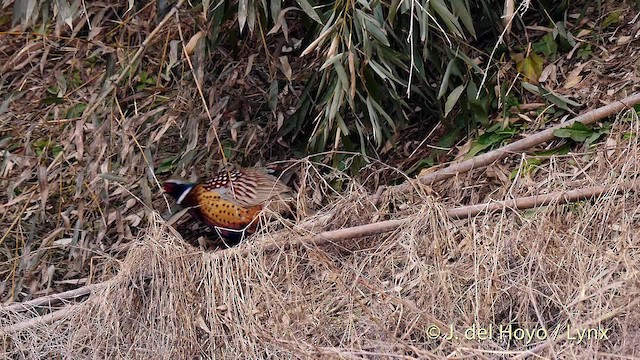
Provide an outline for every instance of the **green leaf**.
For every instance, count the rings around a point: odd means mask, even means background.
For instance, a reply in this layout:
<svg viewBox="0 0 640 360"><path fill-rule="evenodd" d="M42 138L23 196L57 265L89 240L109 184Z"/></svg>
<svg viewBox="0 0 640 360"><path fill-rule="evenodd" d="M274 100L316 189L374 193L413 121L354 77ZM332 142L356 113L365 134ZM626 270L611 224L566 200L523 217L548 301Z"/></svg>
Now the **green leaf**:
<svg viewBox="0 0 640 360"><path fill-rule="evenodd" d="M346 93L350 92L349 91L349 80L346 72L342 63L341 62L337 62L334 64L334 68L342 85L342 90Z"/></svg>
<svg viewBox="0 0 640 360"><path fill-rule="evenodd" d="M583 142L587 140L590 136L594 134L594 130L579 122L575 122L575 123L568 127L563 128L554 130L553 134L557 137L562 138L569 138L575 141L579 142Z"/></svg>
<svg viewBox="0 0 640 360"><path fill-rule="evenodd" d="M476 37L475 29L473 25L473 20L468 7L469 3L468 1L458 0L451 0L451 4L454 11L456 15L458 15L460 19L469 33L474 37Z"/></svg>
<svg viewBox="0 0 640 360"><path fill-rule="evenodd" d="M271 84L269 90L269 106L272 111L274 111L277 109L277 105L279 92L278 80L274 80Z"/></svg>
<svg viewBox="0 0 640 360"><path fill-rule="evenodd" d="M542 159L536 158L528 159L527 157L521 164L518 168L513 170L510 174L510 180L515 179L518 174L522 175L523 174L530 174L534 172L542 163Z"/></svg>
<svg viewBox="0 0 640 360"><path fill-rule="evenodd" d="M255 0L253 0L249 2L249 4L247 18L247 23L250 30L253 31L255 27L256 17L256 4Z"/></svg>
<svg viewBox="0 0 640 360"><path fill-rule="evenodd" d="M366 0L357 0L358 3L362 5L363 8L370 11L371 9L371 4Z"/></svg>
<svg viewBox="0 0 640 360"><path fill-rule="evenodd" d="M65 117L66 119L79 118L87 107L87 105L83 103L80 103L73 106L68 109Z"/></svg>
<svg viewBox="0 0 640 360"><path fill-rule="evenodd" d="M446 6L442 0L431 0L429 2L436 13L437 13L447 26L448 29L457 36L463 37L461 27L457 19Z"/></svg>
<svg viewBox="0 0 640 360"><path fill-rule="evenodd" d="M239 0L238 7L238 18L239 28L242 33L242 31L246 23L248 12L248 4L249 0Z"/></svg>
<svg viewBox="0 0 640 360"><path fill-rule="evenodd" d="M557 44L554 38L553 34L549 33L550 34L545 35L541 40L533 44L533 49L537 52L544 54L547 57L553 57L557 54L558 48Z"/></svg>
<svg viewBox="0 0 640 360"><path fill-rule="evenodd" d="M340 114L338 113L336 116L336 121L344 136L348 136L350 132L349 131L346 124L345 124L344 120Z"/></svg>
<svg viewBox="0 0 640 360"><path fill-rule="evenodd" d="M515 169L511 172L510 177L511 180L515 179L518 173L523 174L530 174L534 172L543 162L545 157L548 157L554 155L563 155L568 154L571 148L568 143L560 147L556 148L535 153L531 158L525 158L521 166L517 169Z"/></svg>
<svg viewBox="0 0 640 360"><path fill-rule="evenodd" d="M380 43L388 47L390 44L385 33L383 31L383 26L375 19L358 9L357 8L356 13L361 20L364 27L370 35L374 38Z"/></svg>
<svg viewBox="0 0 640 360"><path fill-rule="evenodd" d="M389 13L387 18L389 22L389 23L394 24L400 0L392 0L389 9Z"/></svg>
<svg viewBox="0 0 640 360"><path fill-rule="evenodd" d="M386 119L388 124L394 129L396 129L396 125L394 121L382 107L380 104L373 99L371 99L371 103L376 110L377 110L379 115L381 115Z"/></svg>
<svg viewBox="0 0 640 360"><path fill-rule="evenodd" d="M447 100L445 104L445 112L444 116L446 117L453 108L458 101L462 93L465 89L465 85L460 85L451 92L447 98Z"/></svg>
<svg viewBox="0 0 640 360"><path fill-rule="evenodd" d="M275 0L277 1L270 1L270 9L271 15L273 22L277 21L280 15L281 9L281 1L279 0Z"/></svg>
<svg viewBox="0 0 640 360"><path fill-rule="evenodd" d="M418 171L424 168L432 167L434 164L434 160L431 156L427 158L421 159L418 161L407 170L406 169L406 173L409 175L413 175Z"/></svg>
<svg viewBox="0 0 640 360"><path fill-rule="evenodd" d="M576 102L552 91L541 86L537 86L523 81L522 86L527 90L538 95L551 102L560 108L568 111L575 114L571 109L569 105L576 107L582 106L582 104Z"/></svg>
<svg viewBox="0 0 640 360"><path fill-rule="evenodd" d="M318 23L322 25L323 24L317 12L307 0L296 0L296 1L300 6L305 13L311 18Z"/></svg>
<svg viewBox="0 0 640 360"><path fill-rule="evenodd" d="M566 30L562 21L557 21L555 25L553 32L558 35L558 39L561 45L564 45L570 49L576 46L576 42L573 36L570 32Z"/></svg>
<svg viewBox="0 0 640 360"><path fill-rule="evenodd" d="M540 57L534 52L531 52L528 56L521 61L517 63L517 68L518 72L522 74L527 81L536 82L542 73L544 60Z"/></svg>
<svg viewBox="0 0 640 360"><path fill-rule="evenodd" d="M389 79L394 81L390 82L390 83L394 90L396 89L395 86L394 82L399 84L401 85L405 85L407 84L403 81L399 80L396 76L389 71L387 67L384 67L380 64L373 60L369 61L369 65L379 76L385 80Z"/></svg>
<svg viewBox="0 0 640 360"><path fill-rule="evenodd" d="M472 145L471 148L465 158L470 158L476 155L482 151L491 147L495 145L499 145L505 140L509 138L513 135L511 132L487 132L476 139Z"/></svg>
<svg viewBox="0 0 640 360"><path fill-rule="evenodd" d="M9 108L9 107L12 102L17 100L24 96L24 95L28 92L24 90L20 91L16 91L8 94L3 94L4 98L1 99L0 104L0 114L2 114L6 112Z"/></svg>
<svg viewBox="0 0 640 360"><path fill-rule="evenodd" d="M439 99L443 97L448 87L450 81L450 77L454 67L456 66L455 62L457 58L453 58L448 63L446 68L441 82L439 91L437 97Z"/></svg>
<svg viewBox="0 0 640 360"><path fill-rule="evenodd" d="M175 162L176 158L177 157L169 157L169 158L161 162L157 169L155 171L156 174L160 174L168 172L173 172L176 166Z"/></svg>
<svg viewBox="0 0 640 360"><path fill-rule="evenodd" d="M338 81L334 81L333 93L331 95L331 105L327 108L326 112L328 120L331 122L335 117L342 104L341 97L343 93L338 85ZM329 130L328 128L324 130Z"/></svg>
<svg viewBox="0 0 640 360"><path fill-rule="evenodd" d="M601 29L605 29L611 25L616 25L620 23L621 17L621 11L619 10L614 10L602 21L601 25Z"/></svg>
<svg viewBox="0 0 640 360"><path fill-rule="evenodd" d="M593 56L593 52L591 44L584 44L586 45L580 47L577 53L577 55L580 59L585 60L590 58Z"/></svg>
<svg viewBox="0 0 640 360"><path fill-rule="evenodd" d="M343 52L333 56L326 60L319 70L323 70L328 67L339 61L341 61L344 55L344 52Z"/></svg>

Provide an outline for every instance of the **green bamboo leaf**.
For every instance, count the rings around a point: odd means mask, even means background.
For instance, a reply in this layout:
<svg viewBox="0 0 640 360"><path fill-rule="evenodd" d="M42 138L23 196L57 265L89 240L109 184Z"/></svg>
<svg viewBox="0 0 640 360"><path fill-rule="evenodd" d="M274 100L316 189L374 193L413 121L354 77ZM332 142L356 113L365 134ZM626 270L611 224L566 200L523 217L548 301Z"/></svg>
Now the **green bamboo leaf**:
<svg viewBox="0 0 640 360"><path fill-rule="evenodd" d="M323 24L317 12L316 11L307 0L296 0L296 1L307 15L315 21L322 25Z"/></svg>
<svg viewBox="0 0 640 360"><path fill-rule="evenodd" d="M242 32L246 23L248 11L248 1L250 0L239 0L238 9L238 20L240 31Z"/></svg>
<svg viewBox="0 0 640 360"><path fill-rule="evenodd" d="M248 5L247 22L249 28L252 33L254 29L256 21L256 5L255 0L250 0Z"/></svg>
<svg viewBox="0 0 640 360"><path fill-rule="evenodd" d="M389 10L389 14L387 18L390 24L394 24L397 12L399 6L400 0L392 0Z"/></svg>
<svg viewBox="0 0 640 360"><path fill-rule="evenodd" d="M338 111L341 106L340 98L343 93L341 89L338 85L338 81L334 81L334 85L333 92L331 96L331 105L327 109L327 117L330 122L334 120L336 115Z"/></svg>
<svg viewBox="0 0 640 360"><path fill-rule="evenodd" d="M467 30L474 38L476 37L475 28L474 30L473 22L468 6L468 2L461 0L451 0L451 4L453 9L456 14L460 19Z"/></svg>
<svg viewBox="0 0 640 360"><path fill-rule="evenodd" d="M579 107L583 105L574 101L566 97L552 91L541 86L537 86L526 82L522 82L522 87L531 92L538 95L551 102L560 108L568 111L574 113L569 106Z"/></svg>
<svg viewBox="0 0 640 360"><path fill-rule="evenodd" d="M367 21L365 21L365 26L369 34L370 34L380 43L386 46L390 46L389 40L387 38L386 34L382 31L382 27L371 22Z"/></svg>
<svg viewBox="0 0 640 360"><path fill-rule="evenodd" d="M275 111L277 108L278 96L279 92L279 88L277 80L274 80L271 84L269 90L269 106L271 110Z"/></svg>
<svg viewBox="0 0 640 360"><path fill-rule="evenodd" d="M468 56L462 52L456 52L456 57L464 61L466 65L467 65L472 68L478 73L483 73L485 69L481 69L475 61ZM458 70L457 74L462 74Z"/></svg>
<svg viewBox="0 0 640 360"><path fill-rule="evenodd" d="M372 59L368 64L370 68L384 80L388 80L389 78L386 73L386 71L383 71L382 67L374 61Z"/></svg>
<svg viewBox="0 0 640 360"><path fill-rule="evenodd" d="M378 102L377 102L373 99L371 99L371 102L374 107L377 111L378 114L383 116L386 120L389 125L394 129L396 129L396 125L394 121L393 120L384 109L380 106Z"/></svg>
<svg viewBox="0 0 640 360"><path fill-rule="evenodd" d="M429 16L429 3L425 3L425 9L419 13L419 19L418 23L420 28L420 41L425 42L428 38L428 33L430 28L430 24L431 20ZM424 48L426 52L430 48L425 44Z"/></svg>
<svg viewBox="0 0 640 360"><path fill-rule="evenodd" d="M455 62L456 58L452 58L449 62L445 70L443 77L437 97L437 99L441 99L444 95L446 91L448 88L450 77L452 70L455 65Z"/></svg>
<svg viewBox="0 0 640 360"><path fill-rule="evenodd" d="M347 74L343 65L342 62L337 62L334 64L334 68L342 85L342 88L345 93L349 93L349 82Z"/></svg>
<svg viewBox="0 0 640 360"><path fill-rule="evenodd" d="M340 62L342 59L344 55L344 52L343 52L333 56L326 60L324 64L321 66L320 70L323 70L328 67L332 65L337 62Z"/></svg>
<svg viewBox="0 0 640 360"><path fill-rule="evenodd" d="M400 12L401 14L405 14L411 10L411 1L401 1L400 4ZM424 2L423 5L424 7Z"/></svg>
<svg viewBox="0 0 640 360"><path fill-rule="evenodd" d="M430 3L433 9L439 16L444 22L449 30L456 35L462 37L462 30L460 25L457 19L446 6L442 0L430 0Z"/></svg>
<svg viewBox="0 0 640 360"><path fill-rule="evenodd" d="M371 97L367 97L366 102L367 110L372 128L374 132L373 136L376 143L379 144L381 143L382 133L380 127L378 114L374 107L373 102L376 102Z"/></svg>
<svg viewBox="0 0 640 360"><path fill-rule="evenodd" d="M356 121L356 128L358 132L360 143L361 152L366 156L366 142L364 136L365 132L364 127L359 121Z"/></svg>
<svg viewBox="0 0 640 360"><path fill-rule="evenodd" d="M450 93L445 104L445 118L453 108L454 106L458 101L461 95L465 88L465 86L464 85L460 85Z"/></svg>
<svg viewBox="0 0 640 360"><path fill-rule="evenodd" d="M275 22L279 19L281 11L281 1L279 0L274 0L270 1L270 8L271 16L274 22Z"/></svg>
<svg viewBox="0 0 640 360"><path fill-rule="evenodd" d="M561 138L570 138L577 142L584 142L595 134L600 135L594 130L579 122L574 122L571 126L559 129L553 131L554 136Z"/></svg>
<svg viewBox="0 0 640 360"><path fill-rule="evenodd" d="M378 21L372 17L357 8L356 12L357 16L368 33L380 43L386 46L389 46L389 42L385 33L384 33L382 24Z"/></svg>
<svg viewBox="0 0 640 360"><path fill-rule="evenodd" d="M363 8L370 11L371 9L369 2L366 0L357 0L357 2L361 4Z"/></svg>
<svg viewBox="0 0 640 360"><path fill-rule="evenodd" d="M344 120L340 114L337 114L336 117L336 121L341 130L341 132L344 134L342 135L348 136L350 133L346 124L344 121Z"/></svg>
<svg viewBox="0 0 640 360"><path fill-rule="evenodd" d="M538 86L525 82L523 82L522 85L523 88L537 95L541 95L539 90Z"/></svg>
<svg viewBox="0 0 640 360"><path fill-rule="evenodd" d="M473 157L479 153L493 146L499 146L504 140L509 139L512 135L508 133L494 132L487 132L476 139L473 143L468 153L464 158L469 158Z"/></svg>
<svg viewBox="0 0 640 360"><path fill-rule="evenodd" d="M260 0L262 9L264 12L264 16L266 17L268 16L267 11L269 8L266 2L266 0ZM276 18L272 20L276 21L278 19ZM259 6L255 5L256 8ZM275 1L273 2L277 2L279 1Z"/></svg>
<svg viewBox="0 0 640 360"><path fill-rule="evenodd" d="M394 82L403 86L406 86L406 82L397 78L389 69L389 66L383 62L384 66L380 64L373 60L370 60L369 65L370 66L379 74L382 73L386 76L382 77L393 81L389 84L396 90ZM383 61L386 59L380 59Z"/></svg>

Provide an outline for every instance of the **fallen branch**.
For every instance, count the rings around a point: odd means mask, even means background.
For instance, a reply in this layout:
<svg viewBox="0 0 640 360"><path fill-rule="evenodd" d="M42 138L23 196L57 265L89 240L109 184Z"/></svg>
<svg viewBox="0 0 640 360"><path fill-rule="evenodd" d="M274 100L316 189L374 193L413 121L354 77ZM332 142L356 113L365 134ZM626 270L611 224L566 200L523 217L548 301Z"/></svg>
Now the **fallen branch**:
<svg viewBox="0 0 640 360"><path fill-rule="evenodd" d="M640 180L631 180L622 183L616 187L606 186L595 186L586 188L571 190L554 192L549 194L544 194L524 197L492 203L465 206L451 209L447 211L447 216L454 219L460 219L474 216L484 212L492 212L507 209L522 210L542 206L546 206L553 203L562 204L588 199L602 195L608 192L613 194L629 190L640 187Z"/></svg>
<svg viewBox="0 0 640 360"><path fill-rule="evenodd" d="M478 215L478 214L510 209L519 210L548 205L554 203L559 205L600 196L608 192L612 194L640 187L640 180L630 180L622 183L615 187L607 186L598 186L531 196L502 201L466 206L451 209L446 212L447 217L454 219L462 219ZM312 244L319 245L379 234L393 231L409 221L415 220L406 218L404 219L389 220L347 228L322 232L310 237L303 237L295 241L272 243L266 246L270 249L283 248L305 244Z"/></svg>
<svg viewBox="0 0 640 360"><path fill-rule="evenodd" d="M6 306L0 307L0 313L13 311L30 310L34 307L48 307L67 300L72 299L89 294L92 292L105 286L106 282L92 284L64 292L44 296L24 302L11 304Z"/></svg>
<svg viewBox="0 0 640 360"><path fill-rule="evenodd" d="M75 309L75 305L70 307L67 307L48 314L36 317L14 324L5 327L0 329L0 335L3 335L12 333L27 329L39 325L44 325L52 323L61 319L65 317Z"/></svg>
<svg viewBox="0 0 640 360"><path fill-rule="evenodd" d="M570 126L577 122L587 125L632 107L640 102L640 93L633 95L599 108L587 112L568 121L559 124L538 133L512 143L500 148L472 158L467 160L452 164L445 168L415 179L420 183L424 185L430 185L468 171L486 166L513 153L518 153L543 143L553 140L555 137L553 131ZM387 191L396 191L402 193L411 192L414 188L414 184L412 180L403 184L387 188ZM373 203L376 205L381 195L376 194L371 197Z"/></svg>

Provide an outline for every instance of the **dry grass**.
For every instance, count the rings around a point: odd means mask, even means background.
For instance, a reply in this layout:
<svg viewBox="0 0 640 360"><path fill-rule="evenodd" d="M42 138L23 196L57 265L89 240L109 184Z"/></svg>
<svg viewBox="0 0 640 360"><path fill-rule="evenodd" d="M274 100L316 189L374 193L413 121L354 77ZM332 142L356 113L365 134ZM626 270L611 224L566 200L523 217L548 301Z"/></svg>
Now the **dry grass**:
<svg viewBox="0 0 640 360"><path fill-rule="evenodd" d="M542 165L529 172L526 163L534 158L514 155L487 168L466 173L421 191L385 197L374 207L367 192L386 180L376 175L379 163L365 170L373 174L361 188L352 181L344 192L331 191L337 182L349 180L343 174L333 173L340 181L327 183L309 162L300 162L302 178L299 209L320 211L294 224L283 219L238 248L212 253L185 244L157 215L168 208L158 182L171 175L207 175L220 158L215 128L232 160L249 166L291 151L273 141L278 128L278 116L288 112L302 88L293 84L278 93L276 112L269 109L268 80L272 76L284 78L269 62L278 39L247 39L235 49L216 48L206 59L195 59L192 70L176 40L191 38L196 30L206 27L199 11L187 8L157 28L152 5L130 12L122 5L87 2L87 13L72 28L50 28L41 34L0 26L0 195L0 296L2 303L20 302L87 284L102 284L89 296L67 304L11 310L0 308L0 329L12 331L0 335L0 357L22 359L61 358L374 358L513 357L534 350L544 357L640 357L640 284L639 195L634 191L571 204L524 211L510 211L454 221L445 217L445 208L605 184L612 187L637 176L640 154L636 113L615 123L606 142L570 155L542 158ZM631 69L637 47L621 44L593 56L608 53L617 60L600 61L575 95L592 105L636 87ZM268 243L299 240L310 234L378 221L410 217L408 225L392 233L321 246L304 246L275 250ZM548 339L509 339L498 335L499 326L528 330L547 329ZM568 328L607 328L609 339L564 340ZM304 82L310 59L291 56L289 61L298 85ZM158 28L132 73L126 70L145 37ZM466 338L466 330L475 325L477 330L493 327L493 337L483 340ZM457 339L431 338L434 324L444 332L452 325ZM124 75L124 80L103 100L98 97L112 78ZM79 35L87 18L103 31ZM629 23L617 35L636 32ZM81 116L83 108L95 107L91 116ZM318 218L313 229L300 225ZM204 66L218 78L205 78ZM204 85L201 98L194 78ZM257 53L253 67L245 60Z"/></svg>
<svg viewBox="0 0 640 360"><path fill-rule="evenodd" d="M636 135L639 129L636 115L633 123L618 121L607 140L594 151L550 159L531 174L522 174L508 185L486 192L500 165L455 179L434 188L442 200L412 195L404 199L395 198L376 211L357 188L349 192L332 207L319 212L332 220L323 229L356 225L379 219L410 215L411 224L390 234L322 246L304 246L283 250L264 250L267 243L302 237L306 232L297 228L258 233L247 245L210 254L188 246L156 217L144 236L134 243L115 276L83 303L73 306L60 322L35 325L4 337L4 355L15 358L39 358L57 356L68 358L322 358L374 358L513 357L534 350L544 357L575 358L639 356L640 294L640 196L633 190L588 201L527 211L510 211L463 220L450 221L443 212L446 203L540 193L589 185L616 184L636 177L640 150ZM30 317L23 313L5 312L0 325L16 324ZM605 329L608 338L582 338L572 330ZM455 339L433 338L436 325L446 334L452 326ZM533 339L521 339L522 331L537 331ZM500 328L513 330L513 337L500 336ZM491 336L479 332L491 328ZM397 210L389 215L386 205Z"/></svg>
<svg viewBox="0 0 640 360"><path fill-rule="evenodd" d="M86 3L86 14L75 19L72 27L51 25L40 30L10 28L10 10L3 8L5 16L0 19L0 154L0 229L0 302L16 302L108 279L114 275L113 266L124 257L131 242L153 222L153 211L168 213L168 201L162 196L161 181L171 176L202 176L215 170L221 157L218 147L223 146L231 162L249 166L265 162L264 154L284 156L281 146L272 141L277 130L275 115L289 109L297 91L292 85L278 101L278 113L266 107L269 72L266 50L258 38L248 39L238 48L230 49L220 46L211 51L210 58L190 58L192 69L182 48L199 29L208 27L201 10L185 7L160 25L156 21L155 6L144 6L131 12L127 4ZM204 66L218 77L203 81ZM256 54L256 64L266 65L250 67L245 59ZM233 36L233 22L222 28ZM216 130L223 142L220 146L215 137ZM138 62L134 61L136 54L142 54ZM200 96L196 81L203 90ZM274 77L284 79L279 73Z"/></svg>

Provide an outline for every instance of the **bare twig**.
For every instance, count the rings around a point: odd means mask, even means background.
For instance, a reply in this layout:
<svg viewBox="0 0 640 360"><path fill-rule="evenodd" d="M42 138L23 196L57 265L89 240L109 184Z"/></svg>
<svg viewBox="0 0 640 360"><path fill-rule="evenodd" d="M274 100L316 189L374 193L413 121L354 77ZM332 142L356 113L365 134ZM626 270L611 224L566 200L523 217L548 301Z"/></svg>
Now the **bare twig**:
<svg viewBox="0 0 640 360"><path fill-rule="evenodd" d="M633 95L599 108L590 111L567 121L528 137L514 142L503 147L461 162L452 164L445 168L416 179L420 183L424 185L430 185L434 183L474 169L484 167L513 153L517 153L551 140L555 138L553 132L558 129L568 127L577 122L585 124L590 124L621 111L632 107L640 102L640 93ZM415 186L413 182L409 182L397 186L388 188L389 191L395 191L403 193L411 191ZM379 196L373 195L371 199L374 204L378 203Z"/></svg>

